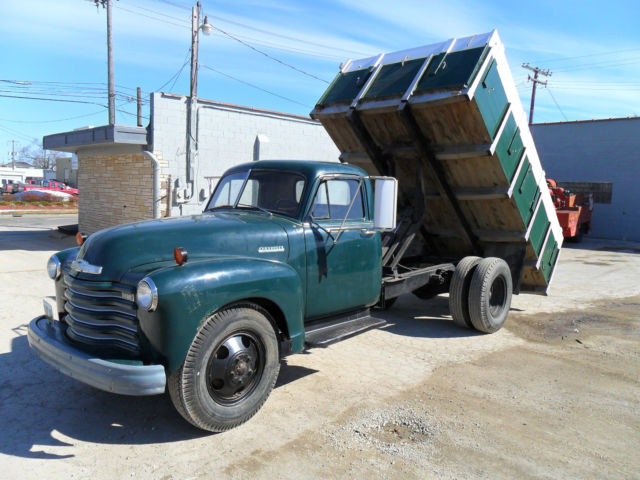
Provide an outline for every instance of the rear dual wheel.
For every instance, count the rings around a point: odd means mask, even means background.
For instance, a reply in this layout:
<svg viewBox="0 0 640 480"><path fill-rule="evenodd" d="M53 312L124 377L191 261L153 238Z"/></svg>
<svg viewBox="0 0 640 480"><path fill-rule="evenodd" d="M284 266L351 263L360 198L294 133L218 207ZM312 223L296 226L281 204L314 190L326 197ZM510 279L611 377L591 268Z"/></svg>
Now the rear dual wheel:
<svg viewBox="0 0 640 480"><path fill-rule="evenodd" d="M478 257L465 257L457 265L451 281L449 301L451 313L455 324L462 327L472 328L485 333L493 333L500 329L506 320L510 307L513 286L510 269L503 259L492 257L482 259Z"/></svg>

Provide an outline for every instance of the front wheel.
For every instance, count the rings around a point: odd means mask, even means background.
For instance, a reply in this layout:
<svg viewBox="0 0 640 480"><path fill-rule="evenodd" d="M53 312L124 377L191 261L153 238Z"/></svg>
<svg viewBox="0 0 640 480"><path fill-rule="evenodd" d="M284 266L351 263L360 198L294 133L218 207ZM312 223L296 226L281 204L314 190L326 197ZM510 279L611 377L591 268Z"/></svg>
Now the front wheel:
<svg viewBox="0 0 640 480"><path fill-rule="evenodd" d="M205 321L200 327L189 349L183 365L169 377L169 393L175 407L184 418L198 428L214 432L226 431L247 421L260 409L269 395L277 379L280 365L277 335L266 311L255 305L240 305L220 311Z"/></svg>

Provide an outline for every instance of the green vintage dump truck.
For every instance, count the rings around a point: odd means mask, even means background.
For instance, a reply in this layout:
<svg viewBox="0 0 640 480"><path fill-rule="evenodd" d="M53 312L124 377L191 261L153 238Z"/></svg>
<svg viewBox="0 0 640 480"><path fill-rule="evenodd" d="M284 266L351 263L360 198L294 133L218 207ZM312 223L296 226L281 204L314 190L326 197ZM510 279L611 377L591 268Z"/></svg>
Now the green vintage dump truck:
<svg viewBox="0 0 640 480"><path fill-rule="evenodd" d="M496 33L485 34L352 62L345 65L313 111L342 151L341 162L261 161L236 166L224 174L201 215L161 219L109 228L79 239L80 246L53 254L46 267L55 284L56 298L45 299L45 314L31 321L28 332L29 345L45 361L63 373L99 389L126 395L158 395L167 389L177 410L193 425L209 431L223 431L245 422L263 405L276 381L282 356L330 344L386 323L370 310L389 308L399 295L412 293L423 299L448 291L453 323L487 333L496 332L506 320L513 292L546 293L562 240L544 178Z"/></svg>

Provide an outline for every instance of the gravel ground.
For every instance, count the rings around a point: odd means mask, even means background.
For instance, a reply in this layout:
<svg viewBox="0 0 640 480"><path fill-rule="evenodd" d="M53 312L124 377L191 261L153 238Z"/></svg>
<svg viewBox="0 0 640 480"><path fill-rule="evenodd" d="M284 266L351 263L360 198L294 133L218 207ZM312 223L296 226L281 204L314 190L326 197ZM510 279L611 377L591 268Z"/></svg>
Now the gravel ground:
<svg viewBox="0 0 640 480"><path fill-rule="evenodd" d="M54 292L44 269L49 254L74 242L52 231L54 225L75 223L73 217L28 216L20 218L0 217L0 456L1 478L76 478L98 480L116 478L186 479L199 478L636 478L640 469L639 373L640 245L589 240L578 248L564 248L550 297L516 296L507 327L490 336L456 328L449 318L446 295L425 303L406 295L384 316L388 326L328 347L286 358L276 387L262 410L244 426L216 436L191 428L174 410L167 396L124 397L98 391L62 376L33 356L26 342L26 323L41 312L41 298Z"/></svg>

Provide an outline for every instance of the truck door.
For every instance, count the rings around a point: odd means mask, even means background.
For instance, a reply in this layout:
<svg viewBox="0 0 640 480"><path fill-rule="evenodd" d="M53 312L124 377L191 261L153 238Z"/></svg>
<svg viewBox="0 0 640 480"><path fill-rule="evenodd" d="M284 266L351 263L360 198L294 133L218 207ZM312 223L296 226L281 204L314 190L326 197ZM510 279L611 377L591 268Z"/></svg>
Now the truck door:
<svg viewBox="0 0 640 480"><path fill-rule="evenodd" d="M352 177L327 179L318 184L305 225L305 234L307 269L307 295L306 318L314 318L359 308L376 302L380 291L381 271L381 252L380 235L373 232L372 212L368 212L364 185L359 186L359 180ZM347 217L347 212L354 197L353 205Z"/></svg>

